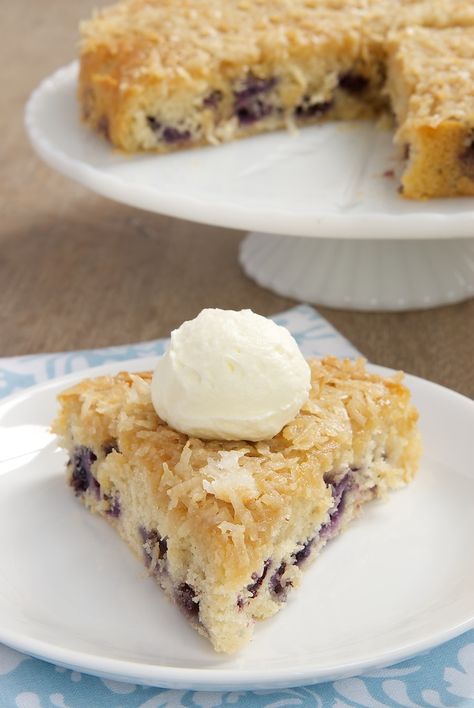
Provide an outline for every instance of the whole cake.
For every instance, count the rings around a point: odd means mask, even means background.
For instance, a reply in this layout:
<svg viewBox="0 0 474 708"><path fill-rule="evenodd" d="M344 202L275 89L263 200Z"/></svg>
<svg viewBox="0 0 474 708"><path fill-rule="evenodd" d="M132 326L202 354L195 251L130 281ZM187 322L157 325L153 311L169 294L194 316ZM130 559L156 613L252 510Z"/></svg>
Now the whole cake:
<svg viewBox="0 0 474 708"><path fill-rule="evenodd" d="M255 621L269 617L282 608L290 592L299 584L304 567L358 514L363 504L409 482L416 472L420 451L417 416L401 374L386 379L367 372L363 361L339 360L333 357L306 362L282 337L257 343L261 351L272 341L266 359L254 361L255 350L244 346L241 326L224 352L214 343L211 365L201 365L207 341L201 330L193 340L195 347L194 365L179 349L176 332L168 357L155 373L124 373L84 381L59 395L60 411L54 427L69 455L67 470L69 484L88 509L103 516L120 534L199 632L209 638L216 651L233 652L244 646L252 636ZM224 404L217 408L211 386L225 370L238 385L219 392ZM174 418L176 426L188 426L192 413L203 437L182 433L158 416L156 408ZM246 412L257 421L249 428L255 439L223 439L248 423ZM168 385L173 376L178 376L182 394L176 401L177 384ZM289 405L284 405L279 391L282 387ZM201 394L202 409L192 407ZM278 390L272 397L271 381ZM216 368L216 379L208 376Z"/></svg>
<svg viewBox="0 0 474 708"><path fill-rule="evenodd" d="M228 0L122 0L82 24L79 96L84 120L124 151L151 150L161 152L207 144L216 144L256 133L332 119L371 118L391 108L398 121L397 143L402 143L408 162L401 190L406 197L419 198L474 194L474 95L471 89L474 66L474 3L462 0Z"/></svg>

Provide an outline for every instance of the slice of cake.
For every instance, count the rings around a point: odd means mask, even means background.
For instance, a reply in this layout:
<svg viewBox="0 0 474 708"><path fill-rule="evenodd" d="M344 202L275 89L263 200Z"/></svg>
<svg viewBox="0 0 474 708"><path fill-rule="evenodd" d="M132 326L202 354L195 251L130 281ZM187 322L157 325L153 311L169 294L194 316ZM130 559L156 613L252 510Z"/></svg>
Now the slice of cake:
<svg viewBox="0 0 474 708"><path fill-rule="evenodd" d="M416 472L420 451L416 414L400 373L388 380L367 372L363 363L331 358L310 361L311 390L299 413L274 437L254 442L199 439L176 431L157 416L151 400L151 373L132 374L124 373L84 381L59 395L60 411L54 427L69 455L67 471L70 486L88 509L101 515L115 528L197 630L208 638L217 651L232 652L242 647L252 636L255 620L271 616L283 606L291 590L300 583L302 572L328 541L338 535L359 512L363 504L409 482Z"/></svg>
<svg viewBox="0 0 474 708"><path fill-rule="evenodd" d="M417 27L393 33L388 44L388 80L387 87L399 127L394 140L404 148L408 161L402 179L402 189L405 197L420 199L442 196L474 195L474 27L433 28Z"/></svg>

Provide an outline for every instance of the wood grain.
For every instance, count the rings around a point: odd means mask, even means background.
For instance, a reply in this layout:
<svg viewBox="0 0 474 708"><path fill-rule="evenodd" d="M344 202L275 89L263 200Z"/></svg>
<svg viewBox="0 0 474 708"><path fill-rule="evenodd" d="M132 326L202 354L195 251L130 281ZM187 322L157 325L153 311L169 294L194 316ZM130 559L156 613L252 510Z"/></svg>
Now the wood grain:
<svg viewBox="0 0 474 708"><path fill-rule="evenodd" d="M0 176L0 356L113 345L164 336L184 320L194 317L203 307L249 308L266 315L292 306L295 302L264 290L245 277L236 260L242 233L154 215L108 201L91 193L44 166L30 148L23 127L23 107L30 92L44 76L76 57L78 19L88 16L96 2L88 0L66 3L59 0L18 0L4 5L0 27L0 76L4 99L0 119L2 146ZM458 305L411 313L357 313L319 308L321 312L373 362L406 370L474 397L474 299Z"/></svg>

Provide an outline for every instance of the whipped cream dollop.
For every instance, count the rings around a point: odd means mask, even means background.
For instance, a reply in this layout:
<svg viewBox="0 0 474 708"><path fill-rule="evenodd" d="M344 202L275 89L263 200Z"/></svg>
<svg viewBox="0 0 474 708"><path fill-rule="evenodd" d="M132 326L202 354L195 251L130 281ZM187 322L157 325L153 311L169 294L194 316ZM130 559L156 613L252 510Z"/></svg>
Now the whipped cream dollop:
<svg viewBox="0 0 474 708"><path fill-rule="evenodd" d="M309 396L311 374L309 366L288 330L249 310L237 311L205 308L194 320L188 321L172 332L169 347L158 363L152 379L151 390L152 401L157 414L172 427L188 435L208 439L241 440L257 441L271 438L293 419Z"/></svg>

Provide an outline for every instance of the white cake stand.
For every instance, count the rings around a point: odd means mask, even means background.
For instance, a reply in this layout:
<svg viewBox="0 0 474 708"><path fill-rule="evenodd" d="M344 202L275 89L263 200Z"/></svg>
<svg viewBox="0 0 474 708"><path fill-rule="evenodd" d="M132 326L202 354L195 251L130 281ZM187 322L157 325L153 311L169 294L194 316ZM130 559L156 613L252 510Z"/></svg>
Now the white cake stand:
<svg viewBox="0 0 474 708"><path fill-rule="evenodd" d="M307 128L294 135L284 132L261 136L214 148L205 148L163 156L149 155L127 156L119 153L80 123L75 96L77 65L72 63L44 81L32 95L26 109L26 127L35 149L47 163L101 195L136 207L189 220L251 231L241 246L240 261L246 273L262 285L284 295L326 306L371 310L404 310L457 302L474 295L474 199L435 200L423 203L404 200L397 193L399 163L388 132L377 130L372 123L334 123Z"/></svg>

